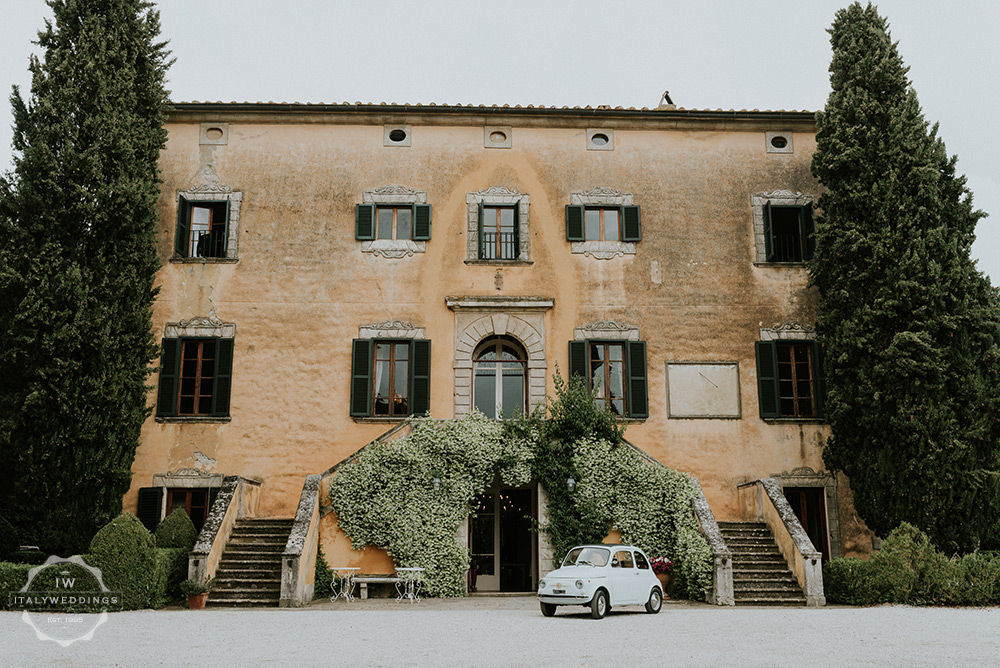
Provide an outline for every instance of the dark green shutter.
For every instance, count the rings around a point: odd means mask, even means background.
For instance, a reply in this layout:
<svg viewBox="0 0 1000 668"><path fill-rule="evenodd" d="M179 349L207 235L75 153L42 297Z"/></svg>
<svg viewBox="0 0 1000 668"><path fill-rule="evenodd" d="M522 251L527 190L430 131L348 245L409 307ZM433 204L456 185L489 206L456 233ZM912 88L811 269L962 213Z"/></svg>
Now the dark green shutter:
<svg viewBox="0 0 1000 668"><path fill-rule="evenodd" d="M351 374L351 387L350 410L351 416L364 417L370 415L372 362L373 342L369 339L354 339L353 344Z"/></svg>
<svg viewBox="0 0 1000 668"><path fill-rule="evenodd" d="M514 244L513 259L520 259L520 209L521 205L519 201L514 207Z"/></svg>
<svg viewBox="0 0 1000 668"><path fill-rule="evenodd" d="M431 205L427 204L418 204L414 206L412 239L415 241L427 241L431 239Z"/></svg>
<svg viewBox="0 0 1000 668"><path fill-rule="evenodd" d="M578 375L587 380L589 377L587 366L587 350L588 348L587 341L578 341L574 340L569 342L569 376Z"/></svg>
<svg viewBox="0 0 1000 668"><path fill-rule="evenodd" d="M825 381L824 352L822 346L814 340L811 345L811 359L813 379L815 414L819 418L825 417Z"/></svg>
<svg viewBox="0 0 1000 668"><path fill-rule="evenodd" d="M228 242L230 231L229 222L230 224L230 219L231 201L227 199L225 202L225 210L224 231L219 250L218 257L224 258L228 257Z"/></svg>
<svg viewBox="0 0 1000 668"><path fill-rule="evenodd" d="M147 487L138 489L138 499L136 516L150 532L154 532L161 519L163 492L164 487Z"/></svg>
<svg viewBox="0 0 1000 668"><path fill-rule="evenodd" d="M811 204L802 207L800 214L803 257L804 262L812 259L815 251L815 226Z"/></svg>
<svg viewBox="0 0 1000 668"><path fill-rule="evenodd" d="M430 389L430 364L431 344L430 340L416 339L411 342L411 356L410 413L416 415L423 415L429 411Z"/></svg>
<svg viewBox="0 0 1000 668"><path fill-rule="evenodd" d="M375 204L356 204L356 240L373 240L375 237Z"/></svg>
<svg viewBox="0 0 1000 668"><path fill-rule="evenodd" d="M484 231L484 206L481 201L478 205L478 259L486 259Z"/></svg>
<svg viewBox="0 0 1000 668"><path fill-rule="evenodd" d="M761 418L775 418L780 417L778 394L777 363L776 358L776 347L774 341L762 341L755 344L758 387L759 410Z"/></svg>
<svg viewBox="0 0 1000 668"><path fill-rule="evenodd" d="M219 417L228 417L230 413L231 380L233 359L234 339L216 339L216 373L213 392L213 406L212 415Z"/></svg>
<svg viewBox="0 0 1000 668"><path fill-rule="evenodd" d="M771 202L767 201L763 206L763 223L765 250L765 261L770 262L774 261L774 256L775 252L772 234Z"/></svg>
<svg viewBox="0 0 1000 668"><path fill-rule="evenodd" d="M183 197L178 197L177 222L175 234L175 253L181 257L188 257L190 220L190 203Z"/></svg>
<svg viewBox="0 0 1000 668"><path fill-rule="evenodd" d="M627 242L637 242L641 240L641 218L639 206L630 205L622 207L622 241Z"/></svg>
<svg viewBox="0 0 1000 668"><path fill-rule="evenodd" d="M567 241L574 242L585 241L584 218L584 207L577 205L566 205L565 209L566 223L566 237Z"/></svg>
<svg viewBox="0 0 1000 668"><path fill-rule="evenodd" d="M162 340L161 367L159 378L157 405L157 416L175 416L177 412L178 388L181 345L181 340L174 338L166 338Z"/></svg>
<svg viewBox="0 0 1000 668"><path fill-rule="evenodd" d="M629 393L628 398L628 417L643 418L648 417L648 394L646 354L646 343L642 341L628 341L627 345L627 364Z"/></svg>

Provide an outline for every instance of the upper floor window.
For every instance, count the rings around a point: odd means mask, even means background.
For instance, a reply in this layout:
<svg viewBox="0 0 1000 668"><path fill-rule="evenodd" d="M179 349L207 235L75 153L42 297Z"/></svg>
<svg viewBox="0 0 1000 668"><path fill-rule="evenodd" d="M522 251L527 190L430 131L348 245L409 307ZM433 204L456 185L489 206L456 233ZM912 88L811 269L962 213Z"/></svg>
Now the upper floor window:
<svg viewBox="0 0 1000 668"><path fill-rule="evenodd" d="M516 207L480 206L480 222L479 233L480 241L479 260L516 260L519 256L519 245Z"/></svg>
<svg viewBox="0 0 1000 668"><path fill-rule="evenodd" d="M357 204L356 209L356 239L364 240L428 241L431 236L431 206L427 204Z"/></svg>
<svg viewBox="0 0 1000 668"><path fill-rule="evenodd" d="M530 238L528 231L528 216L529 196L516 191L502 187L493 187L466 195L469 214L467 263L500 263L529 262Z"/></svg>
<svg viewBox="0 0 1000 668"><path fill-rule="evenodd" d="M752 196L755 233L756 263L795 264L806 262L812 259L815 246L815 227L813 217L813 197L787 191L776 191Z"/></svg>
<svg viewBox="0 0 1000 668"><path fill-rule="evenodd" d="M226 259L235 260L237 256L238 227L241 193L233 192L228 188L216 186L204 186L199 189L181 192L179 196L174 251L174 261L195 260L200 261Z"/></svg>
<svg viewBox="0 0 1000 668"><path fill-rule="evenodd" d="M570 204L565 207L566 229L566 238L571 244L571 251L600 259L608 259L625 255L635 255L637 242L641 240L641 224L640 207L633 204L633 195L606 187L600 187L586 192L571 193Z"/></svg>
<svg viewBox="0 0 1000 668"><path fill-rule="evenodd" d="M388 340L384 339L354 339L353 344L351 375L351 415L357 417L402 417L408 415L426 413L429 409L430 361L430 341L425 339Z"/></svg>
<svg viewBox="0 0 1000 668"><path fill-rule="evenodd" d="M822 373L821 350L817 342L809 340L757 341L756 348L760 413L763 418L821 418L823 414L823 402L824 384Z"/></svg>
<svg viewBox="0 0 1000 668"><path fill-rule="evenodd" d="M621 341L586 340L569 342L569 364L570 374L580 375L587 379L589 388L594 391L596 402L616 415L639 418L648 417L648 398L646 364L646 342L633 340Z"/></svg>
<svg viewBox="0 0 1000 668"><path fill-rule="evenodd" d="M164 338L163 343L157 405L157 417L225 417L229 415L233 349L233 338Z"/></svg>

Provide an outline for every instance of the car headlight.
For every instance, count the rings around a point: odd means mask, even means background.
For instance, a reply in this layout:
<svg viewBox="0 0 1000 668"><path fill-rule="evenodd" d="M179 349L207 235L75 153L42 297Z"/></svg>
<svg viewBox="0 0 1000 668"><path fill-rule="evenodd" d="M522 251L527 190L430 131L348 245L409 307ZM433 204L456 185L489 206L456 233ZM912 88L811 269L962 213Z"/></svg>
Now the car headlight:
<svg viewBox="0 0 1000 668"><path fill-rule="evenodd" d="M581 580L577 580L575 584L578 589L583 589L584 585L584 582Z"/></svg>
<svg viewBox="0 0 1000 668"><path fill-rule="evenodd" d="M544 580L540 580L539 583L539 589L544 589L546 585L545 581Z"/></svg>

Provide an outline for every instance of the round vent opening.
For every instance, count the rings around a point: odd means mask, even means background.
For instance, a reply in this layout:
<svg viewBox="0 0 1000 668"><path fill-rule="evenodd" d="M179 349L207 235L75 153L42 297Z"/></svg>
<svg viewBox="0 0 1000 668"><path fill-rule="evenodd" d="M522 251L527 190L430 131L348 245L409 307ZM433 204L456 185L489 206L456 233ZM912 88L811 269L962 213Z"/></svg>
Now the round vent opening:
<svg viewBox="0 0 1000 668"><path fill-rule="evenodd" d="M395 129L389 132L389 139L394 142L401 142L405 140L407 136L406 131L401 129Z"/></svg>
<svg viewBox="0 0 1000 668"><path fill-rule="evenodd" d="M205 137L209 140L216 141L222 139L224 135L224 133L222 129L218 127L211 127L205 130Z"/></svg>
<svg viewBox="0 0 1000 668"><path fill-rule="evenodd" d="M608 145L609 141L608 135L601 133L596 133L590 138L593 145L600 146L604 146Z"/></svg>
<svg viewBox="0 0 1000 668"><path fill-rule="evenodd" d="M783 136L778 135L771 138L770 142L773 147L777 149L781 149L786 148L788 144L787 138Z"/></svg>
<svg viewBox="0 0 1000 668"><path fill-rule="evenodd" d="M495 131L490 134L489 138L492 143L500 144L506 142L507 138L506 134L501 131Z"/></svg>

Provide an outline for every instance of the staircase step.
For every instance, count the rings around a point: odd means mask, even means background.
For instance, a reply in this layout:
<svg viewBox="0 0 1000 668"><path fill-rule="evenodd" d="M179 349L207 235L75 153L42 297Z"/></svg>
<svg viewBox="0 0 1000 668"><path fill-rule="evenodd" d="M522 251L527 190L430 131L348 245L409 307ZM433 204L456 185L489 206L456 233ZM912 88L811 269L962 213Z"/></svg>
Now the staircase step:
<svg viewBox="0 0 1000 668"><path fill-rule="evenodd" d="M214 599L210 597L206 603L207 607L279 607L279 598L269 599L271 598L256 598L228 599Z"/></svg>
<svg viewBox="0 0 1000 668"><path fill-rule="evenodd" d="M755 605L756 606L806 606L806 601L805 597L793 598L758 597L745 599L741 598L735 598L735 604L739 606Z"/></svg>
<svg viewBox="0 0 1000 668"><path fill-rule="evenodd" d="M234 594L240 594L240 598L256 596L279 596L281 585L280 580L268 582L261 582L255 586L250 586L249 581L217 581L212 590L213 595L217 594L228 598L232 598Z"/></svg>

